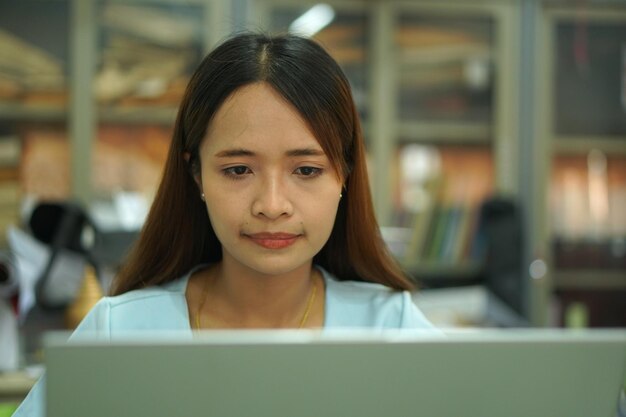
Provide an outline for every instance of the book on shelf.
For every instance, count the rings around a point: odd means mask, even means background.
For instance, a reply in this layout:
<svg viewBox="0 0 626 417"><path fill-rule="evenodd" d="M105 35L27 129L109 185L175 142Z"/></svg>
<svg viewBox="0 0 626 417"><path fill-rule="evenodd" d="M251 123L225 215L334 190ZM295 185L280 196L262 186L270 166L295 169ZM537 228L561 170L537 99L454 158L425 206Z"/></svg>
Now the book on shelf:
<svg viewBox="0 0 626 417"><path fill-rule="evenodd" d="M470 245L470 239L474 236L476 231L475 228L477 220L476 212L476 208L468 204L460 206L460 210L457 234L452 246L450 258L453 264L457 264L464 260L468 259L468 248Z"/></svg>
<svg viewBox="0 0 626 417"><path fill-rule="evenodd" d="M489 59L491 54L491 46L486 38L466 31L435 25L421 25L417 26L400 26L395 35L395 41L401 48L401 62L422 65L440 64L452 61L463 62L468 59L485 58Z"/></svg>
<svg viewBox="0 0 626 417"><path fill-rule="evenodd" d="M556 237L552 243L553 250L554 262L556 269L568 270L573 269L614 271L619 270L626 271L626 237L618 238L607 238L599 240L590 239L584 240L569 240ZM623 278L626 283L626 272Z"/></svg>
<svg viewBox="0 0 626 417"><path fill-rule="evenodd" d="M453 255L455 244L461 237L459 231L459 226L461 221L462 211L462 206L459 204L453 204L448 209L448 218L444 232L439 253L439 260L443 262L452 263L454 258Z"/></svg>
<svg viewBox="0 0 626 417"><path fill-rule="evenodd" d="M554 159L550 186L551 190L550 208L553 234L561 240L570 242L609 241L613 239L626 239L626 156L607 156L599 151L595 150L583 155L560 155Z"/></svg>
<svg viewBox="0 0 626 417"><path fill-rule="evenodd" d="M193 64L196 57L194 51L195 45L191 44L180 48L171 48L154 45L126 36L117 34L110 36L102 52L102 62L94 81L94 88L98 101L102 103L113 102L119 100L137 100L140 104L145 103L150 104L166 102L177 103L181 98L187 83L188 77L185 73L188 67Z"/></svg>
<svg viewBox="0 0 626 417"><path fill-rule="evenodd" d="M4 97L19 96L33 92L44 92L49 95L63 92L65 85L63 63L55 56L6 30L0 29L0 77L0 95Z"/></svg>
<svg viewBox="0 0 626 417"><path fill-rule="evenodd" d="M432 262L440 262L439 258L446 228L449 222L449 205L439 203L436 209L436 215L431 227L431 232L429 242L428 240L427 254L425 254L425 260Z"/></svg>
<svg viewBox="0 0 626 417"><path fill-rule="evenodd" d="M404 257L404 261L409 263L421 260L426 249L427 242L429 241L429 232L436 217L437 206L441 189L441 179L436 178L426 184L426 198L423 199L423 203L419 212L409 214L413 216L411 237Z"/></svg>
<svg viewBox="0 0 626 417"><path fill-rule="evenodd" d="M403 258L404 263L413 264L422 262L457 265L473 259L480 259L479 243L477 243L478 209L468 203L462 203L452 204L435 201L423 212L416 214L410 240Z"/></svg>
<svg viewBox="0 0 626 417"><path fill-rule="evenodd" d="M200 35L198 15L194 14L171 13L159 8L150 6L107 3L100 14L100 25L122 33L126 33L146 40L153 44L174 48L180 48L197 39Z"/></svg>
<svg viewBox="0 0 626 417"><path fill-rule="evenodd" d="M493 184L493 165L488 151L460 146L430 147L419 145L407 145L397 154L402 163L395 164L402 167L397 176L400 185L396 203L413 217L412 222L402 218L402 226L411 228L410 237L402 261L407 265L427 265L455 266L464 265L474 261L481 262L484 252L479 231L479 207L492 190Z"/></svg>
<svg viewBox="0 0 626 417"><path fill-rule="evenodd" d="M552 238L552 250L555 267L560 270L569 271L577 270L588 271L596 271L600 274L604 271L626 271L626 157L618 155L606 155L596 149L584 155L559 155L554 160L551 182L552 196L551 202Z"/></svg>

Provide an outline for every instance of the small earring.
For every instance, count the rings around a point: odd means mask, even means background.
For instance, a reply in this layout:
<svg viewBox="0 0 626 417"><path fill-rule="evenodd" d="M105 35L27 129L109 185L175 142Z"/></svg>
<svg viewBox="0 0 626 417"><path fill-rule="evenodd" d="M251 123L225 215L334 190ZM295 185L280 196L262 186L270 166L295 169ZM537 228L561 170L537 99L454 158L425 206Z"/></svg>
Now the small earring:
<svg viewBox="0 0 626 417"><path fill-rule="evenodd" d="M342 198L342 193L341 194L340 192L339 197Z"/></svg>
<svg viewBox="0 0 626 417"><path fill-rule="evenodd" d="M202 201L206 201L205 196L205 194L203 193L201 193L201 199Z"/></svg>

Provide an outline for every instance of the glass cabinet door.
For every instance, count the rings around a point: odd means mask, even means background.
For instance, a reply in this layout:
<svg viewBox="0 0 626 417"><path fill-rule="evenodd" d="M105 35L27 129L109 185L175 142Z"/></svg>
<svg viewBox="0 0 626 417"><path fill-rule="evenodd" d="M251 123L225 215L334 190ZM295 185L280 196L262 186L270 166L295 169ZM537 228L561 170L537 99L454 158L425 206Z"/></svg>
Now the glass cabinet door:
<svg viewBox="0 0 626 417"><path fill-rule="evenodd" d="M310 36L321 44L333 57L339 64L345 73L351 85L353 95L365 130L367 130L367 122L370 110L369 97L369 81L368 60L369 28L370 22L367 4L362 2L352 3L332 2L325 4L302 2L267 2L265 14L267 18L266 27L270 32L277 33L290 31L306 36Z"/></svg>
<svg viewBox="0 0 626 417"><path fill-rule="evenodd" d="M474 134L485 138L488 134L488 126L492 119L494 70L493 49L494 40L493 29L494 22L488 17L468 17L460 15L438 16L423 12L403 12L397 18L394 34L394 42L397 49L399 76L398 106L400 121L405 122L420 122L425 123L442 122L465 123L484 127L484 132ZM447 125L442 124L438 126L443 130Z"/></svg>
<svg viewBox="0 0 626 417"><path fill-rule="evenodd" d="M582 17L556 21L553 30L555 45L553 80L554 86L554 131L557 136L587 136L611 138L617 140L626 138L626 21L615 21L589 20Z"/></svg>
<svg viewBox="0 0 626 417"><path fill-rule="evenodd" d="M477 273L482 257L482 250L477 239L477 227L480 203L494 191L495 177L493 160L494 132L495 82L497 71L495 48L495 20L488 14L473 15L451 10L442 11L408 8L396 8L393 38L397 75L396 108L397 137L395 187L393 198L394 225L404 231L406 244L399 254L407 267L418 276L470 276Z"/></svg>
<svg viewBox="0 0 626 417"><path fill-rule="evenodd" d="M211 5L198 2L128 1L102 1L97 4L97 53L96 71L93 82L93 95L97 104L97 138L93 146L92 182L93 198L104 202L129 194L145 202L144 209L155 193L170 142L177 109L191 74L202 58L205 50L205 8Z"/></svg>
<svg viewBox="0 0 626 417"><path fill-rule="evenodd" d="M552 286L555 316L554 320L557 325L624 326L626 314L623 300L626 295L626 7L580 6L572 9L546 7L546 18L547 47L550 52L547 64L549 116L545 133L552 145L550 178L547 189L549 209L549 244L554 272Z"/></svg>
<svg viewBox="0 0 626 417"><path fill-rule="evenodd" d="M25 0L0 2L0 202L0 249L6 246L6 229L11 224L21 224L20 213L23 201L42 200L56 200L66 198L70 195L70 175L68 165L70 154L67 127L69 32L68 28L70 17L68 1Z"/></svg>
<svg viewBox="0 0 626 417"><path fill-rule="evenodd" d="M183 2L129 1L100 1L97 10L98 32L97 37L98 47L97 66L94 84L94 94L99 107L100 119L143 119L154 120L177 108L191 73L202 58L204 34L203 29L204 6L190 2Z"/></svg>

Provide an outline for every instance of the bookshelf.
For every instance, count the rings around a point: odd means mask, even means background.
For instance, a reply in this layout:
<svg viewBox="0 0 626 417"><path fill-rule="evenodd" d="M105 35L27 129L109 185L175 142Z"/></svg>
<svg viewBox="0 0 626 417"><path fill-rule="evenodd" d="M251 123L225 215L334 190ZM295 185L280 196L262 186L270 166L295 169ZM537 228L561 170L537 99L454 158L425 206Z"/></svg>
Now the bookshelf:
<svg viewBox="0 0 626 417"><path fill-rule="evenodd" d="M378 1L368 2L340 0L329 3L335 14L332 22L314 35L338 60L351 82L366 134L371 179L377 215L385 235L390 237L392 249L406 271L420 283L430 286L461 285L478 281L484 268L479 253L471 257L472 234L481 200L492 194L516 195L517 174L515 157L515 123L516 55L508 46L516 40L515 2L482 1L476 4L456 1ZM285 0L254 1L247 27L259 27L275 32L286 31L294 20L317 3ZM416 155L417 161L436 159L438 167L422 175L421 182L411 184L402 168L405 150ZM410 210L420 196L433 200L423 229L433 228L441 230L414 231L418 216ZM424 244L438 234L437 245ZM441 198L434 198L429 192L441 194ZM465 174L458 175L460 166Z"/></svg>
<svg viewBox="0 0 626 417"><path fill-rule="evenodd" d="M466 282L481 282L484 269L484 250L476 240L480 204L487 197L497 194L516 195L515 164L509 157L514 145L515 132L512 113L515 109L511 86L515 85L515 58L504 45L515 38L515 25L511 24L515 7L505 2L482 2L470 5L462 2L399 2L392 4L380 4L376 13L382 21L380 26L389 30L381 34L389 46L379 53L386 65L377 73L379 89L391 89L392 106L379 119L379 152L392 160L391 166L398 167L391 175L391 186L386 187L381 178L375 185L376 198L390 203L377 206L382 223L413 230L408 246L400 258L405 269L418 281L430 286L462 285ZM382 157L378 156L378 165L382 166Z"/></svg>
<svg viewBox="0 0 626 417"><path fill-rule="evenodd" d="M95 46L92 85L94 119L92 152L93 158L92 176L89 188L93 200L108 201L119 191L136 193L150 202L155 193L167 153L178 105L192 72L200 61L216 34L205 29L212 14L215 2L145 1L122 1L110 2L98 1L93 4Z"/></svg>
<svg viewBox="0 0 626 417"><path fill-rule="evenodd" d="M206 51L230 30L230 3L222 0L25 0L18 2L3 2L0 6L0 47L3 51L0 68L0 134L17 138L23 144L17 181L24 197L51 199L75 198L87 204L102 199L109 199L116 190L140 192L150 199L155 189L166 153L167 139L171 133L179 101L190 74ZM112 132L125 140L112 148ZM128 179L134 175L149 177L138 182Z"/></svg>
<svg viewBox="0 0 626 417"><path fill-rule="evenodd" d="M8 100L0 103L0 123L17 122L40 122L44 121L51 122L61 122L65 120L67 116L67 111L65 106L54 105L50 106L25 104L12 100Z"/></svg>
<svg viewBox="0 0 626 417"><path fill-rule="evenodd" d="M29 136L32 129L62 132L63 146L67 145L65 128L68 118L68 82L69 34L67 30L70 13L68 3L58 1L25 1L21 2L1 2L0 7L0 99L0 235L0 249L7 248L6 231L9 226L20 223L20 212L24 196L24 156L30 148ZM49 153L46 163L68 163L65 159L56 159L57 153ZM69 183L61 185L64 190L69 190Z"/></svg>
<svg viewBox="0 0 626 417"><path fill-rule="evenodd" d="M562 325L568 322L568 315L582 312L590 326L625 326L626 311L623 301L626 290L626 93L624 87L626 68L626 8L623 3L599 2L571 7L556 3L544 3L542 10L541 26L544 62L540 71L543 88L538 111L546 113L539 125L546 155L548 181L539 192L544 194L547 209L535 226L546 224L545 231L537 234L540 245L546 248L549 274L543 295L555 312L551 324Z"/></svg>

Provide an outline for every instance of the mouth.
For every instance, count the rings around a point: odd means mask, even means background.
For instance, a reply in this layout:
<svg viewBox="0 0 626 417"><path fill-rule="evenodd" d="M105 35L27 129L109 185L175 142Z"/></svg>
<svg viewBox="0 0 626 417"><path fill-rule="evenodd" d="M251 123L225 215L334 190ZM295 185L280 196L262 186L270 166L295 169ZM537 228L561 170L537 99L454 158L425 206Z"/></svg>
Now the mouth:
<svg viewBox="0 0 626 417"><path fill-rule="evenodd" d="M288 247L294 244L302 235L297 234L278 232L277 233L261 232L262 233L246 234L242 235L249 239L254 243L262 247L269 249L280 249Z"/></svg>

